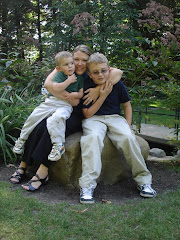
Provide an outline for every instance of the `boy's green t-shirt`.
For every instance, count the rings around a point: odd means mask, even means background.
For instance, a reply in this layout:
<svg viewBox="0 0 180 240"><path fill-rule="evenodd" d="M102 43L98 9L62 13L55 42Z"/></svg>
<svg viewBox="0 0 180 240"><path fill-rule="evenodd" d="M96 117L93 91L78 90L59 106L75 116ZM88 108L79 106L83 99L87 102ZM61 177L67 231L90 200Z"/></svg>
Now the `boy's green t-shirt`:
<svg viewBox="0 0 180 240"><path fill-rule="evenodd" d="M77 81L73 83L70 84L65 90L70 93L73 92L78 92L82 87L83 89L84 84L84 80L83 76L75 74L77 78ZM60 83L65 81L67 78L67 74L66 76L63 72L59 72L54 76L53 81L54 82Z"/></svg>

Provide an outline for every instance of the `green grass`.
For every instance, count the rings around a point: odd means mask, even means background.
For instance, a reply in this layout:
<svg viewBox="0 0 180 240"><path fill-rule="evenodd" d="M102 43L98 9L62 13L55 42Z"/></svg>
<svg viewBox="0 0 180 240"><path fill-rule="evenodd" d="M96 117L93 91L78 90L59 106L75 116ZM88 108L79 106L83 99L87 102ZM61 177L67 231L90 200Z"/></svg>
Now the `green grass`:
<svg viewBox="0 0 180 240"><path fill-rule="evenodd" d="M148 124L163 125L168 127L173 128L175 127L175 123L178 123L176 119L175 121L175 116L168 116L171 115L175 115L175 109L171 109L167 107L166 99L160 99L162 100L156 99L152 99L148 104L148 113L142 113L141 118L141 122L144 123L146 122ZM137 111L138 109L138 111L140 110L140 106L135 106L133 105L133 110L137 110L136 111L133 111L133 121L139 123L139 115ZM145 105L144 105L141 110L143 112L145 112ZM165 115L159 115L161 114L167 114ZM180 120L179 123L180 125ZM131 103L133 104L133 102ZM152 114L153 113L155 114Z"/></svg>
<svg viewBox="0 0 180 240"><path fill-rule="evenodd" d="M54 205L48 205L32 198L23 196L22 191L24 190L19 189L12 191L12 186L8 183L0 182L0 239L7 240L15 239L36 240L53 240L57 239L74 240L88 240L92 239L103 240L107 240L111 239L116 240L128 240L136 239L149 240L153 239L172 240L179 239L180 233L179 225L180 227L179 208L180 190L168 193L160 194L154 199L142 199L142 201L131 201L123 205L105 204L97 203L93 205L70 205L66 203L61 203Z"/></svg>
<svg viewBox="0 0 180 240"><path fill-rule="evenodd" d="M175 111L165 109L161 108L154 108L152 107L148 109L148 113L146 115L146 113L142 113L141 118L141 122L144 123L150 124L168 126L166 127L174 128L175 126L175 121L177 124L177 121L174 116L168 116L171 115L175 115ZM138 113L134 111L133 114L133 121L139 122L138 121L139 117ZM167 114L165 115L159 115L161 114ZM144 109L143 109L143 112L146 110ZM134 109L136 109L135 107Z"/></svg>

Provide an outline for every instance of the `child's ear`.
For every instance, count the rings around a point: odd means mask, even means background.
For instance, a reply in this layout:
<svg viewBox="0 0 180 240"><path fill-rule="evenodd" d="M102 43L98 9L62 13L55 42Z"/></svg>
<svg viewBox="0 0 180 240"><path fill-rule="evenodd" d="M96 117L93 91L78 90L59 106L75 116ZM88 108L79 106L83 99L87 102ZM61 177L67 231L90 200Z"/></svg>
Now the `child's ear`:
<svg viewBox="0 0 180 240"><path fill-rule="evenodd" d="M58 71L62 71L61 70L59 66L56 66L56 70Z"/></svg>

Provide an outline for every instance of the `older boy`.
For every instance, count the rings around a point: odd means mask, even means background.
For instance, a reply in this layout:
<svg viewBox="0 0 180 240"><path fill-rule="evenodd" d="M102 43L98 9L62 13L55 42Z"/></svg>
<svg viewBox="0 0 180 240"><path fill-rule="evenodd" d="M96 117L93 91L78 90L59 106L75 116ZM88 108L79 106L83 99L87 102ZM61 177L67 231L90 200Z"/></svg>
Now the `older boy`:
<svg viewBox="0 0 180 240"><path fill-rule="evenodd" d="M103 54L97 53L93 53L90 57L87 63L88 73L92 80L86 88L102 85L99 98L94 104L83 105L83 113L86 119L82 122L83 130L83 135L81 139L82 163L82 175L79 180L79 184L81 188L80 199L80 203L94 203L93 192L97 184L96 181L101 172L101 154L103 146L103 143L106 133L118 150L122 149L126 159L132 170L132 174L134 179L137 183L141 196L146 197L153 197L157 194L151 187L152 177L141 154L140 148L131 129L132 107L131 109L130 98L125 87L121 81L120 81L112 87L111 83L107 83L106 81L109 75L109 66L107 58ZM120 116L120 104L123 103L125 118Z"/></svg>
<svg viewBox="0 0 180 240"><path fill-rule="evenodd" d="M48 159L52 161L56 161L60 159L62 154L65 152L64 144L65 140L65 121L69 118L72 111L72 105L67 101L59 99L53 96L48 97L50 98L46 98L45 102L41 103L38 107L36 107L26 121L21 131L20 136L16 142L13 151L18 154L23 153L25 141L27 140L30 134L37 125L44 119L48 117L47 122L47 127L53 146L51 151L48 157ZM58 53L55 57L56 68L59 72L55 76L53 80L53 89L58 92L64 91L65 90L71 93L74 97L78 99L82 98L83 94L83 90L84 80L82 76L76 75L74 74L75 68L72 55L70 52L63 51Z"/></svg>

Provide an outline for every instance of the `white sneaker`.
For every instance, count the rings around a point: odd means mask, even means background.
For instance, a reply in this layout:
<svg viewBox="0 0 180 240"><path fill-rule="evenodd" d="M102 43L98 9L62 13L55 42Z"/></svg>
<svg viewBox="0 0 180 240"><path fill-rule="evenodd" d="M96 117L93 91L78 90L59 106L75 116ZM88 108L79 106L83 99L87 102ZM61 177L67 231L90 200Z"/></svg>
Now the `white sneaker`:
<svg viewBox="0 0 180 240"><path fill-rule="evenodd" d="M24 151L25 140L18 138L16 142L15 143L14 147L13 148L13 152L17 154L22 154Z"/></svg>
<svg viewBox="0 0 180 240"><path fill-rule="evenodd" d="M94 202L93 194L94 188L90 187L88 188L81 188L80 197L80 203L85 204L93 204Z"/></svg>
<svg viewBox="0 0 180 240"><path fill-rule="evenodd" d="M65 148L63 144L61 145L53 145L52 149L49 155L48 156L48 160L55 161L59 160L59 158L60 160L62 155L65 151Z"/></svg>
<svg viewBox="0 0 180 240"><path fill-rule="evenodd" d="M157 194L155 190L153 188L152 190L151 184L143 184L145 185L141 185L137 187L140 192L140 196L145 197L155 197Z"/></svg>

